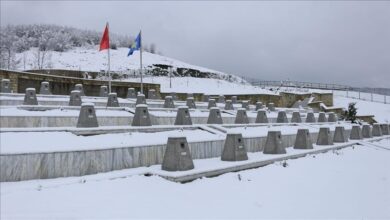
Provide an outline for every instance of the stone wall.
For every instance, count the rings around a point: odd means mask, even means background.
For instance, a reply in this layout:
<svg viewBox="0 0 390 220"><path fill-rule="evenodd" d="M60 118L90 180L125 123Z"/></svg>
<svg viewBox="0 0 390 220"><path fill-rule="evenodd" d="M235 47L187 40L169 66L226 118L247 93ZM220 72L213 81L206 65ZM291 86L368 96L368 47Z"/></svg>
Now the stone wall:
<svg viewBox="0 0 390 220"><path fill-rule="evenodd" d="M303 101L306 98L308 98L312 95L310 94L300 94L284 92L280 92L281 100L283 106L286 107L292 107L296 101L297 102L299 100Z"/></svg>
<svg viewBox="0 0 390 220"><path fill-rule="evenodd" d="M329 106L333 106L333 94L331 93L313 93L312 95L314 96L314 100L312 101L322 101L325 105L329 107Z"/></svg>
<svg viewBox="0 0 390 220"><path fill-rule="evenodd" d="M108 85L108 81L87 79L72 77L68 77L35 73L23 72L4 70L0 69L0 79L10 79L11 83L11 88L13 92L21 93L25 93L25 88L34 88L39 92L41 82L45 81L49 82L52 93L56 95L69 95L71 90L73 90L75 84L83 84L84 89L86 96L99 96L100 86L104 85ZM119 97L126 98L128 88L135 88L136 92L140 91L141 83L130 82L114 81L112 83L112 91L117 93ZM148 90L151 89L157 90L156 91L159 96L160 91L160 85L158 84L144 83L144 93L147 94Z"/></svg>

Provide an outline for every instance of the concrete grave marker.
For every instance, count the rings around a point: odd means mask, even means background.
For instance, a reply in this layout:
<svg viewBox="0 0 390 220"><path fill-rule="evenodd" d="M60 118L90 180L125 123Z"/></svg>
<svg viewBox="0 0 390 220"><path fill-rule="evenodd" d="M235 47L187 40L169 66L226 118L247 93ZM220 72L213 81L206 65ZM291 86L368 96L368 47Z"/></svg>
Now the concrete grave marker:
<svg viewBox="0 0 390 220"><path fill-rule="evenodd" d="M225 96L221 95L219 95L218 99L218 103L225 103Z"/></svg>
<svg viewBox="0 0 390 220"><path fill-rule="evenodd" d="M372 129L372 136L377 137L377 136L381 136L383 135L382 132L380 124L376 123L374 123Z"/></svg>
<svg viewBox="0 0 390 220"><path fill-rule="evenodd" d="M81 84L76 84L74 90L76 90L80 91L80 95L82 96L85 96L84 89L83 90L83 85Z"/></svg>
<svg viewBox="0 0 390 220"><path fill-rule="evenodd" d="M146 105L146 101L145 96L144 94L138 94L137 97L136 101L136 105L142 104Z"/></svg>
<svg viewBox="0 0 390 220"><path fill-rule="evenodd" d="M231 100L226 100L224 109L227 110L234 110L234 108Z"/></svg>
<svg viewBox="0 0 390 220"><path fill-rule="evenodd" d="M300 113L296 111L295 110L292 114L291 123L302 123L302 121Z"/></svg>
<svg viewBox="0 0 390 220"><path fill-rule="evenodd" d="M335 129L333 141L335 143L343 143L348 141L348 138L346 137L345 128L342 126L337 126Z"/></svg>
<svg viewBox="0 0 390 220"><path fill-rule="evenodd" d="M362 128L362 134L363 138L372 138L372 133L371 126L368 124L364 124Z"/></svg>
<svg viewBox="0 0 390 220"><path fill-rule="evenodd" d="M389 131L389 125L387 124L380 124L381 129L382 131L382 135L389 135L390 134Z"/></svg>
<svg viewBox="0 0 390 220"><path fill-rule="evenodd" d="M174 124L175 125L192 125L192 122L188 107L186 106L181 106L179 107L178 108L176 118Z"/></svg>
<svg viewBox="0 0 390 220"><path fill-rule="evenodd" d="M337 122L338 118L337 120L337 115L335 113L331 112L330 114L329 112L328 118L328 122Z"/></svg>
<svg viewBox="0 0 390 220"><path fill-rule="evenodd" d="M317 122L318 121L320 123L327 122L327 120L326 116L324 112L320 112L318 118Z"/></svg>
<svg viewBox="0 0 390 220"><path fill-rule="evenodd" d="M99 95L101 97L108 97L108 90L107 86L100 86L100 90Z"/></svg>
<svg viewBox="0 0 390 220"><path fill-rule="evenodd" d="M69 106L81 106L82 102L82 97L81 99L80 91L78 90L75 90L71 91L69 102Z"/></svg>
<svg viewBox="0 0 390 220"><path fill-rule="evenodd" d="M249 120L247 115L246 110L245 108L239 108L237 111L237 112L235 120L235 124L249 124Z"/></svg>
<svg viewBox="0 0 390 220"><path fill-rule="evenodd" d="M316 121L315 117L313 112L308 112L307 115L305 122L308 123L315 123Z"/></svg>
<svg viewBox="0 0 390 220"><path fill-rule="evenodd" d="M216 104L215 99L209 99L208 104L208 109L212 108L213 107L217 107Z"/></svg>
<svg viewBox="0 0 390 220"><path fill-rule="evenodd" d="M268 131L268 133L265 146L263 152L265 154L284 154L286 153L286 149L283 147L282 142L281 131Z"/></svg>
<svg viewBox="0 0 390 220"><path fill-rule="evenodd" d="M247 152L245 146L242 135L241 133L228 133L225 141L223 151L221 156L221 160L224 161L239 161L248 160Z"/></svg>
<svg viewBox="0 0 390 220"><path fill-rule="evenodd" d="M196 105L193 97L189 98L187 98L186 101L186 106L191 109L196 109Z"/></svg>
<svg viewBox="0 0 390 220"><path fill-rule="evenodd" d="M137 98L137 96L136 92L134 88L128 88L127 95L126 97L129 98Z"/></svg>
<svg viewBox="0 0 390 220"><path fill-rule="evenodd" d="M353 140L359 140L363 139L361 127L358 125L353 125L352 128L350 135L350 139Z"/></svg>
<svg viewBox="0 0 390 220"><path fill-rule="evenodd" d="M220 110L218 107L212 107L209 112L208 121L207 119L207 124L223 124L223 122Z"/></svg>
<svg viewBox="0 0 390 220"><path fill-rule="evenodd" d="M265 110L259 110L258 109L256 118L255 123L269 123L267 115Z"/></svg>
<svg viewBox="0 0 390 220"><path fill-rule="evenodd" d="M93 103L83 103L81 107L78 119L77 126L79 128L85 128L94 127L98 127L98 123Z"/></svg>
<svg viewBox="0 0 390 220"><path fill-rule="evenodd" d="M320 127L320 129L318 135L316 144L319 145L333 145L333 139L332 139L329 127Z"/></svg>
<svg viewBox="0 0 390 220"><path fill-rule="evenodd" d="M241 108L245 108L243 109L249 110L249 101L242 101L242 105Z"/></svg>
<svg viewBox="0 0 390 220"><path fill-rule="evenodd" d="M237 104L237 96L232 96L231 99L233 104Z"/></svg>
<svg viewBox="0 0 390 220"><path fill-rule="evenodd" d="M298 129L295 141L294 148L295 149L313 149L313 146L311 137L308 129Z"/></svg>
<svg viewBox="0 0 390 220"><path fill-rule="evenodd" d="M49 82L43 81L45 82L41 82L40 90L40 94L47 95L51 95L50 86L49 87Z"/></svg>
<svg viewBox="0 0 390 220"><path fill-rule="evenodd" d="M263 104L261 103L263 102L256 102L256 111L264 108Z"/></svg>
<svg viewBox="0 0 390 220"><path fill-rule="evenodd" d="M173 101L174 101L178 100L177 95L175 92L171 92L170 96L172 97Z"/></svg>
<svg viewBox="0 0 390 220"><path fill-rule="evenodd" d="M162 107L167 108L175 108L174 102L172 96L166 96L165 99L164 106Z"/></svg>
<svg viewBox="0 0 390 220"><path fill-rule="evenodd" d="M194 167L193 161L191 155L187 141L185 137L168 137L168 140L166 149L163 158L162 166L162 170L169 171L184 171L193 169Z"/></svg>
<svg viewBox="0 0 390 220"><path fill-rule="evenodd" d="M11 93L11 91L10 80L8 79L2 79L1 81L1 85L0 92L3 93Z"/></svg>
<svg viewBox="0 0 390 220"><path fill-rule="evenodd" d="M138 104L137 106L136 104L136 108L132 123L132 126L152 126L149 114L147 105L143 104Z"/></svg>
<svg viewBox="0 0 390 220"><path fill-rule="evenodd" d="M107 104L106 106L109 107L119 107L119 102L117 97L117 93L111 93L108 95Z"/></svg>
<svg viewBox="0 0 390 220"><path fill-rule="evenodd" d="M288 121L287 116L285 111L279 111L278 114L276 122L279 123L288 123Z"/></svg>
<svg viewBox="0 0 390 220"><path fill-rule="evenodd" d="M36 96L36 92L35 88L27 88L25 92L24 100L23 105L38 105L37 97Z"/></svg>
<svg viewBox="0 0 390 220"><path fill-rule="evenodd" d="M271 111L275 111L276 110L275 107L274 103L268 103L268 110Z"/></svg>
<svg viewBox="0 0 390 220"><path fill-rule="evenodd" d="M158 99L156 92L154 89L150 89L149 91L148 89L148 99Z"/></svg>

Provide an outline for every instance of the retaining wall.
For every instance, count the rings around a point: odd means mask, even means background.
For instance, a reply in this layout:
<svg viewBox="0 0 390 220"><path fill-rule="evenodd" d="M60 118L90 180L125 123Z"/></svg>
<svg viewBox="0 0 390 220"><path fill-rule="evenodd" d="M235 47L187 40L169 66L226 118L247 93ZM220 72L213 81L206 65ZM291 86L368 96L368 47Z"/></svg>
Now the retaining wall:
<svg viewBox="0 0 390 220"><path fill-rule="evenodd" d="M80 176L116 170L161 164L165 150L167 144L158 145L134 147L128 147L98 150L86 150L66 152L35 153L27 154L13 154L9 155L5 154L0 155L0 182L51 178L75 176ZM213 141L190 142L189 147L193 159L202 159L216 157L220 157L223 149L224 140L215 140ZM243 138L248 152L258 152L263 150L266 141L266 137L257 137L253 138ZM296 134L291 135L282 135L282 142L284 147L289 147L294 145ZM318 133L311 133L314 144L317 137ZM346 130L347 136L351 130Z"/></svg>
<svg viewBox="0 0 390 220"><path fill-rule="evenodd" d="M59 95L69 95L71 90L73 90L75 84L83 84L84 89L86 96L99 96L100 90L100 86L108 85L108 81L88 79L79 78L75 77L69 77L36 73L23 72L6 70L0 69L0 79L10 79L11 83L11 90L15 93L24 93L26 88L35 88L37 92L40 90L40 86L42 81L48 81L52 94ZM141 83L118 81L112 81L112 92L116 92L118 96L125 98L127 94L128 88L135 88L136 91L140 91ZM160 84L144 83L144 89L145 95L151 89L155 89L158 95L160 92Z"/></svg>

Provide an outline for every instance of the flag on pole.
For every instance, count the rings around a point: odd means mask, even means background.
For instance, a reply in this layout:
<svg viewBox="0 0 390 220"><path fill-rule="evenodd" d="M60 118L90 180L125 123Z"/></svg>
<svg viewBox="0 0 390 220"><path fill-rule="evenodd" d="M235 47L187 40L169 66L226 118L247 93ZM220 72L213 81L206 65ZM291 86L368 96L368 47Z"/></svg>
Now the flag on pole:
<svg viewBox="0 0 390 220"><path fill-rule="evenodd" d="M140 32L131 46L129 48L128 56L132 55L134 51L139 50L141 47L141 34Z"/></svg>
<svg viewBox="0 0 390 220"><path fill-rule="evenodd" d="M109 34L108 25L107 23L100 43L100 47L99 51L106 50L104 49L109 49Z"/></svg>

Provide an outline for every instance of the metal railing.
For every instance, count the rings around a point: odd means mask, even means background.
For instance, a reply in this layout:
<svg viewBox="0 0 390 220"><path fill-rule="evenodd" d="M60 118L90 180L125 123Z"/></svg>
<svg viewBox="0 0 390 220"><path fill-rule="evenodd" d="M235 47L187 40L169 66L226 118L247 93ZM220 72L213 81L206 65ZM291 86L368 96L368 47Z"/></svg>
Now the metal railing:
<svg viewBox="0 0 390 220"><path fill-rule="evenodd" d="M336 90L347 90L352 88L353 87L342 85L336 84L316 83L310 82L290 81L252 81L251 84L256 86L265 87L269 86L284 87L288 87L307 88L317 89Z"/></svg>
<svg viewBox="0 0 390 220"><path fill-rule="evenodd" d="M349 98L358 99L367 101L376 102L387 104L390 104L390 88L362 88L343 85L337 84L315 83L311 82L289 81L266 81L252 81L251 84L255 86L264 87L279 87L277 88L285 87L289 88L288 91L293 91L295 87L296 91L302 91L302 89L313 89L330 90L334 95L343 96Z"/></svg>

